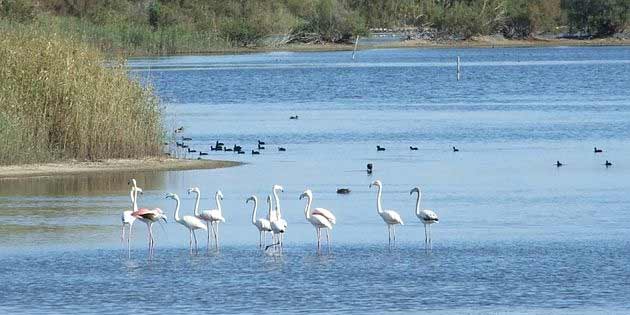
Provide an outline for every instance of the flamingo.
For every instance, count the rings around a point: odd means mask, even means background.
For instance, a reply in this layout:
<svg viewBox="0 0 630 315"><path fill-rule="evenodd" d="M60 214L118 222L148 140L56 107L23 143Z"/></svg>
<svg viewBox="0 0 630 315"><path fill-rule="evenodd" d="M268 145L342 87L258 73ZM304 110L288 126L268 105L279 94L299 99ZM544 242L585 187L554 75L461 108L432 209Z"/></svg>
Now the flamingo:
<svg viewBox="0 0 630 315"><path fill-rule="evenodd" d="M121 217L122 225L121 238L121 242L124 242L125 238L125 227L128 226L129 231L127 236L128 250L130 254L130 244L132 228L133 224L136 219L132 214L133 212L137 211L137 194L138 192L142 193L142 189L138 187L132 187L130 191L130 196L132 203L132 210L127 210L122 213Z"/></svg>
<svg viewBox="0 0 630 315"><path fill-rule="evenodd" d="M326 229L327 244L330 251L330 238L329 231L333 229L333 224L337 221L333 214L329 210L322 208L316 208L311 211L311 206L313 198L312 191L308 189L302 193L299 198L300 200L305 197L307 198L307 203L304 211L306 219L315 227L317 235L317 247L318 253L321 248L320 244L321 234L321 230L322 228Z"/></svg>
<svg viewBox="0 0 630 315"><path fill-rule="evenodd" d="M411 196L414 192L417 193L416 205L415 210L415 214L420 220L423 223L425 231L425 247L430 249L432 245L431 230L430 225L439 222L437 214L433 211L428 209L420 210L421 191L419 187L414 187L410 192ZM427 225L428 227L428 235L427 232Z"/></svg>
<svg viewBox="0 0 630 315"><path fill-rule="evenodd" d="M381 217L388 227L389 244L391 247L392 239L392 235L393 233L393 238L394 244L396 239L395 234L395 226L399 224L404 225L403 221L400 215L396 211L392 210L382 210L381 202L382 188L382 184L380 180L376 180L370 184L370 189L373 185L378 187L377 198L377 212Z"/></svg>
<svg viewBox="0 0 630 315"><path fill-rule="evenodd" d="M277 241L281 248L283 247L283 236L286 231L288 224L286 220L282 219L281 211L280 202L278 195L278 190L282 192L284 191L282 186L276 184L272 186L272 190L274 198L275 204L275 210L269 214L269 219L273 227L274 221L277 226L277 230L283 231L278 235L279 237L278 241Z"/></svg>
<svg viewBox="0 0 630 315"><path fill-rule="evenodd" d="M146 208L140 208L131 213L131 217L132 216L139 220L143 222L147 225L148 232L149 246L149 252L152 253L154 249L154 239L152 231L152 225L162 219L166 224L167 218L164 212L159 208L150 209ZM133 178L131 183L137 190L136 182Z"/></svg>
<svg viewBox="0 0 630 315"><path fill-rule="evenodd" d="M222 210L220 201L224 198L222 193L219 189L215 195L215 200L217 205L217 209L205 210L199 212L198 208L200 196L199 188L195 187L189 189L189 193L194 191L197 195L195 210L195 215L202 220L205 221L208 228L208 251L210 247L210 228L214 236L215 244L217 251L219 247L218 242L218 227L220 222L225 222L225 219L222 214Z"/></svg>
<svg viewBox="0 0 630 315"><path fill-rule="evenodd" d="M269 194L267 197L268 209L268 217L270 220L270 225L272 232L272 244L265 247L265 250L272 246L281 245L279 237L285 233L286 229L286 224L284 224L278 220L277 211L274 210L273 205L272 198ZM275 240L278 239L278 241Z"/></svg>
<svg viewBox="0 0 630 315"><path fill-rule="evenodd" d="M258 201L256 196L252 194L245 202L253 201L252 223L259 231L259 248L264 248L266 241L266 233L272 231L270 221L262 218L256 219L256 215L257 205ZM264 243L263 241L264 238Z"/></svg>
<svg viewBox="0 0 630 315"><path fill-rule="evenodd" d="M195 230L199 229L206 230L207 226L203 222L202 220L195 216L187 215L180 218L179 216L180 202L178 195L173 193L168 193L165 198L168 199L172 199L176 201L176 207L175 211L174 216L175 221L180 224L189 229L189 244L190 252L193 253L193 240L194 238L195 249L198 253L198 248Z"/></svg>

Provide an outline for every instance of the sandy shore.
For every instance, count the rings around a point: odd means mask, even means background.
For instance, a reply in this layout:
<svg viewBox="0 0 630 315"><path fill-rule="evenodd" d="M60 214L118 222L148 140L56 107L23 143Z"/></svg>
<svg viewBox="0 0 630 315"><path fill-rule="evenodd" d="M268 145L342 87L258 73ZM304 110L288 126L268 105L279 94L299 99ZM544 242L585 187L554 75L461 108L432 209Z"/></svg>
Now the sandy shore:
<svg viewBox="0 0 630 315"><path fill-rule="evenodd" d="M167 171L178 170L211 169L229 167L241 165L240 162L217 160L196 160L174 159L166 159L155 158L151 159L118 159L104 160L96 162L70 161L54 163L0 166L0 178L17 178L76 174L106 172L145 171Z"/></svg>
<svg viewBox="0 0 630 315"><path fill-rule="evenodd" d="M490 36L477 36L467 40L416 40L394 41L377 44L366 45L359 43L359 50L372 49L403 48L483 48L506 47L534 47L557 46L630 46L630 39L610 38L586 39L582 40L574 39L558 39L536 38L519 40L509 39L503 39ZM173 55L182 55L215 54L219 55L230 54L251 53L285 51L298 52L352 51L354 48L354 44L344 44L322 43L316 44L302 43L273 46L250 47L240 48L229 48L195 52L191 53L177 53ZM139 56L146 56L146 54L138 55Z"/></svg>

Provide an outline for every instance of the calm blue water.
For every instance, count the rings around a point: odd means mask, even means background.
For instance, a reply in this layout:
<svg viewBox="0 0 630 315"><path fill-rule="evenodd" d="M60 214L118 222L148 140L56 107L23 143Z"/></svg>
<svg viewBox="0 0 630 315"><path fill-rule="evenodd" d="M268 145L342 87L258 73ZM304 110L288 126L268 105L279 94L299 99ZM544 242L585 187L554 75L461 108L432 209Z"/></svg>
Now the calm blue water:
<svg viewBox="0 0 630 315"><path fill-rule="evenodd" d="M227 169L172 172L122 173L0 180L0 312L9 313L220 313L385 312L559 314L630 313L629 227L630 217L630 47L560 47L507 49L401 49L360 51L353 63L348 52L248 54L131 59L132 75L152 84L162 99L169 128L184 126L192 147L206 151L216 139L251 150L259 139L268 143L260 156L211 151L208 158L244 161L246 165ZM214 191L223 190L226 221L221 227L222 252L189 256L187 230L173 222L154 228L158 244L154 258L147 257L145 226L137 223L130 259L120 243L120 212L128 206L127 180L132 176L145 190L139 205L161 207L172 217L174 202L162 198L167 191L180 194L183 212L190 215L194 200L186 194L187 187L199 186L202 193L201 208L214 207ZM280 257L256 251L257 231L251 224L251 206L244 201L252 193L260 198L259 217L267 210L263 200L275 183L283 184L282 213L289 223L284 254ZM330 208L337 216L331 254L316 255L313 228L305 220L299 194L308 187L314 191L314 206ZM375 178L384 181L383 207L398 210L406 224L397 230L398 246L388 250L386 228L375 209L376 191L367 187ZM423 228L413 214L415 200L408 193L415 185L423 189L423 208L435 209L441 222L433 226L433 251L423 250ZM456 81L455 56L462 57L462 78ZM365 163L374 163L374 175L365 174ZM351 188L349 196L334 193L339 187ZM604 153L593 154L593 146L604 148ZM559 169L553 165L557 159L566 164ZM205 237L199 233L200 244L205 250ZM602 166L607 159L615 164L609 168ZM377 144L388 150L376 153Z"/></svg>

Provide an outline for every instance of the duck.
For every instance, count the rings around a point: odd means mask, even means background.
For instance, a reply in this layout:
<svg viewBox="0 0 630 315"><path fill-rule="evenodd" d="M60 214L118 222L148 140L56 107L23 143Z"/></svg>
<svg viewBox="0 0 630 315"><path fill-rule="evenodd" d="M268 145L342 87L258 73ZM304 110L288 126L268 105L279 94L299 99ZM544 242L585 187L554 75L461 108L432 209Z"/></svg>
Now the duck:
<svg viewBox="0 0 630 315"><path fill-rule="evenodd" d="M377 145L377 151L385 151L386 149L385 148L380 146L381 145Z"/></svg>

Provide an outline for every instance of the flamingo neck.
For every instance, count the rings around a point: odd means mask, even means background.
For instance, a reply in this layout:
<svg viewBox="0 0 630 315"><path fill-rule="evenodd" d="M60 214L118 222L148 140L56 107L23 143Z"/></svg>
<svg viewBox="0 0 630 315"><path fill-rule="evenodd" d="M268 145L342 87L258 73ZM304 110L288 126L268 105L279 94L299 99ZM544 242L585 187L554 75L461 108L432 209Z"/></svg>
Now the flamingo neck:
<svg viewBox="0 0 630 315"><path fill-rule="evenodd" d="M304 212L305 214L306 219L309 220L311 216L311 212L310 210L312 202L312 200L310 196L307 196L307 201Z"/></svg>
<svg viewBox="0 0 630 315"><path fill-rule="evenodd" d="M417 217L418 216L420 215L420 207L421 193L419 190L417 195L416 202L416 207L415 211Z"/></svg>
<svg viewBox="0 0 630 315"><path fill-rule="evenodd" d="M215 199L219 213L222 213L222 210L220 201L219 194L216 194L215 197Z"/></svg>
<svg viewBox="0 0 630 315"><path fill-rule="evenodd" d="M179 222L181 221L179 215L180 202L179 198L174 198L176 202L176 207L174 217L175 217L175 221Z"/></svg>
<svg viewBox="0 0 630 315"><path fill-rule="evenodd" d="M381 202L382 191L382 187L380 186L378 186L377 199L377 212L378 214L382 214L383 212Z"/></svg>
<svg viewBox="0 0 630 315"><path fill-rule="evenodd" d="M267 199L268 203L268 219L271 223L272 222L276 220L275 216L276 215L272 213L273 211L273 202L271 198Z"/></svg>
<svg viewBox="0 0 630 315"><path fill-rule="evenodd" d="M199 211L200 197L200 192L196 192L196 198L194 211L194 215L197 216L199 215Z"/></svg>
<svg viewBox="0 0 630 315"><path fill-rule="evenodd" d="M252 220L252 224L256 225L256 219L257 203L257 198L253 198L253 205Z"/></svg>
<svg viewBox="0 0 630 315"><path fill-rule="evenodd" d="M281 210L279 198L276 189L274 189L273 192L274 197L275 201L275 207L276 215L278 219L281 218Z"/></svg>
<svg viewBox="0 0 630 315"><path fill-rule="evenodd" d="M132 204L133 212L137 211L137 206L136 199L135 195L138 194L134 191L136 190L132 188L130 192L130 196Z"/></svg>

